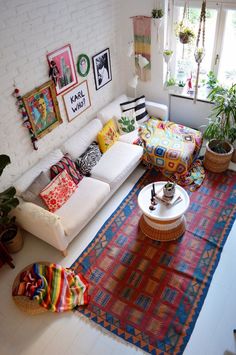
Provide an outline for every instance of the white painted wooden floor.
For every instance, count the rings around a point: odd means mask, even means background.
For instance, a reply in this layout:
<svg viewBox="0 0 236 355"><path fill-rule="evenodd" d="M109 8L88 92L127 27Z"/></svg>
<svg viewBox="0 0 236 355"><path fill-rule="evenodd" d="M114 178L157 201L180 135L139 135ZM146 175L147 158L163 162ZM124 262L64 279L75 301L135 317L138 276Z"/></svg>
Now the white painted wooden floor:
<svg viewBox="0 0 236 355"><path fill-rule="evenodd" d="M35 316L28 315L20 311L15 305L11 297L11 287L16 274L25 266L38 260L45 260L59 263L65 266L70 266L96 234L98 230L129 191L144 171L142 167L138 167L106 205L71 244L68 249L68 256L64 259L59 252L42 241L26 233L24 248L18 253L13 256L16 267L13 271L7 264L0 269L0 355L80 355L139 355L143 352L113 339L96 329L89 323L85 322L71 312L60 314L47 313ZM222 355L227 350L236 352L236 341L232 331L236 326L236 223L235 223L226 243L217 269L214 275L209 291L189 342L183 355Z"/></svg>

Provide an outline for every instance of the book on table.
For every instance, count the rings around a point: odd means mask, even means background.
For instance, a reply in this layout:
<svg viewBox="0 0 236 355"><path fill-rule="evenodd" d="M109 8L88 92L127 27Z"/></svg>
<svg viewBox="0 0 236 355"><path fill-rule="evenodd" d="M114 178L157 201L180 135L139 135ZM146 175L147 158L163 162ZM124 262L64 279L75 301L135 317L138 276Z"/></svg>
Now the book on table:
<svg viewBox="0 0 236 355"><path fill-rule="evenodd" d="M163 189L162 187L162 189L158 191L155 195L156 198L161 201L168 205L172 206L173 205L178 203L182 201L181 195L180 192L176 191L175 192L174 196L171 198L164 196Z"/></svg>

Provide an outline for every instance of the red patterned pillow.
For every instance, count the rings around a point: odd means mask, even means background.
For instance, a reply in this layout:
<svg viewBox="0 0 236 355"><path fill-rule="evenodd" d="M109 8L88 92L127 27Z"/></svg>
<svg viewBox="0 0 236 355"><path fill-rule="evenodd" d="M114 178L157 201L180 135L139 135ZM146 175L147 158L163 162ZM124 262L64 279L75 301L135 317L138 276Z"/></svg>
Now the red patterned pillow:
<svg viewBox="0 0 236 355"><path fill-rule="evenodd" d="M66 170L63 170L62 172L57 175L56 176L40 193L39 195L43 200L47 206L49 210L49 211L54 212L57 210L66 202L76 189L77 187L76 185Z"/></svg>
<svg viewBox="0 0 236 355"><path fill-rule="evenodd" d="M58 162L52 166L51 165L50 171L50 175L52 180L53 178L64 170L66 170L71 177L75 183L75 184L79 184L83 177L83 175L79 173L79 172L76 168L76 166L69 154L65 154L63 158Z"/></svg>

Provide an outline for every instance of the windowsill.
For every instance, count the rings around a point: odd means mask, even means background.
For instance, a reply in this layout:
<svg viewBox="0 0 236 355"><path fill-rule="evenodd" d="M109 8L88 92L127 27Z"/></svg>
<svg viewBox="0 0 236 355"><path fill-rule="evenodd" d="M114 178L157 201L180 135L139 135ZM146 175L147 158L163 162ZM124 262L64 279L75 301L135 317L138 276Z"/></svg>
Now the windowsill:
<svg viewBox="0 0 236 355"><path fill-rule="evenodd" d="M170 87L169 91L169 95L173 96L180 97L187 99L193 100L194 98L194 90L192 93L188 93L186 88L185 87L183 88L177 86L172 89ZM198 89L197 100L198 101L204 102L207 103L212 104L212 103L207 97L210 91L210 90L204 87Z"/></svg>

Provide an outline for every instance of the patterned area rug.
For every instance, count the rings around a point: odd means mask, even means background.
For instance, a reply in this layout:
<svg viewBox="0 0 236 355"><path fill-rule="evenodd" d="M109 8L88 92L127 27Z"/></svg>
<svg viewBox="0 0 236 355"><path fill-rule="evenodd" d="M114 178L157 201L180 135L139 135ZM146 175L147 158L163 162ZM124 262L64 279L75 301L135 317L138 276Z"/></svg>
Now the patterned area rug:
<svg viewBox="0 0 236 355"><path fill-rule="evenodd" d="M231 171L221 174L207 173L203 184L196 192L189 192L191 203L186 215L187 223L187 229L185 233L179 240L172 242L158 242L145 237L141 232L138 226L141 213L137 204L137 197L140 190L146 185L154 181L163 180L162 176L153 169L145 173L116 210L106 222L89 245L72 266L77 271L83 274L90 284L89 292L92 297L87 308L81 307L77 310L93 321L124 340L135 345L148 353L155 354L182 354L190 337L207 293L214 272L218 264L221 252L234 220L236 212L236 173Z"/></svg>

